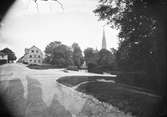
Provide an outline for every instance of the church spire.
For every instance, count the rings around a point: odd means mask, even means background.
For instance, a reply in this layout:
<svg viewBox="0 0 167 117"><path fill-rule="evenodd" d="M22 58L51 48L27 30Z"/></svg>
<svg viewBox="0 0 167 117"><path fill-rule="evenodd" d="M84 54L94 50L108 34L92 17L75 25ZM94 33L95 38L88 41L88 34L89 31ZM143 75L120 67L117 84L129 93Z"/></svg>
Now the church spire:
<svg viewBox="0 0 167 117"><path fill-rule="evenodd" d="M103 26L103 31L102 44L102 49L107 49L106 44L106 40L104 28Z"/></svg>

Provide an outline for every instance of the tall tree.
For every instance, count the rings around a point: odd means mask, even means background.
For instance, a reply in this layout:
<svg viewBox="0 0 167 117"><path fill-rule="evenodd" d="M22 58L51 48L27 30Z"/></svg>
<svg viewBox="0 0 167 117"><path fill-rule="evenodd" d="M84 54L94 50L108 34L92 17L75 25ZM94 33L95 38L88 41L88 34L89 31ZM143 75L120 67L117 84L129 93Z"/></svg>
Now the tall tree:
<svg viewBox="0 0 167 117"><path fill-rule="evenodd" d="M45 58L45 63L47 63L59 66L60 67L66 67L73 64L72 59L72 53L71 49L67 46L61 43L62 42L55 41L53 42L52 42L48 45L47 46L45 49L45 53L46 57Z"/></svg>
<svg viewBox="0 0 167 117"><path fill-rule="evenodd" d="M77 43L73 43L72 45L73 53L73 61L75 66L78 66L78 68L82 65L84 60L83 59L82 51Z"/></svg>
<svg viewBox="0 0 167 117"><path fill-rule="evenodd" d="M101 20L105 20L109 26L110 24L112 28L119 28L120 30L119 36L120 40L117 56L119 66L122 70L137 71L143 71L147 73L151 79L149 80L155 80L155 82L159 82L159 86L160 86L165 82L166 82L164 77L165 75L165 71L166 67L165 65L166 61L165 42L165 25L166 19L167 19L164 11L166 11L167 9L167 1L161 0L100 0L100 5L93 11L97 14Z"/></svg>
<svg viewBox="0 0 167 117"><path fill-rule="evenodd" d="M119 36L120 40L119 46L117 54L118 65L122 70L129 71L143 71L147 73L147 77L141 82L146 82L146 87L151 89L155 91L163 96L164 100L160 109L166 116L167 112L167 107L166 102L167 98L166 93L167 86L166 73L166 35L165 30L166 32L166 26L167 16L165 11L167 11L167 0L100 0L100 5L93 11L98 15L101 20L105 20L112 28L119 28L120 30Z"/></svg>
<svg viewBox="0 0 167 117"><path fill-rule="evenodd" d="M98 65L104 67L114 68L115 67L114 63L115 65L115 56L109 51L105 49L101 49L98 54L99 54Z"/></svg>
<svg viewBox="0 0 167 117"><path fill-rule="evenodd" d="M15 54L12 50L8 48L4 48L4 49L0 51L2 52L7 55L8 55L8 61L13 61L17 59L16 55Z"/></svg>
<svg viewBox="0 0 167 117"><path fill-rule="evenodd" d="M84 50L84 56L86 63L88 67L88 69L90 69L96 67L98 64L98 57L99 59L98 51L97 51L92 48L88 48Z"/></svg>

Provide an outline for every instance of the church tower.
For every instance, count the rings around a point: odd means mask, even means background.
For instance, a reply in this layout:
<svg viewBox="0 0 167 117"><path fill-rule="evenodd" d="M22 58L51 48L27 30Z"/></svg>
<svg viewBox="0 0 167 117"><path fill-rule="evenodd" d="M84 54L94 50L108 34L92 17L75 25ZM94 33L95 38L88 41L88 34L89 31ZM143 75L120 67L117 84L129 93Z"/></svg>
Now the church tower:
<svg viewBox="0 0 167 117"><path fill-rule="evenodd" d="M107 49L106 44L106 40L104 28L103 27L103 31L102 44L102 49Z"/></svg>

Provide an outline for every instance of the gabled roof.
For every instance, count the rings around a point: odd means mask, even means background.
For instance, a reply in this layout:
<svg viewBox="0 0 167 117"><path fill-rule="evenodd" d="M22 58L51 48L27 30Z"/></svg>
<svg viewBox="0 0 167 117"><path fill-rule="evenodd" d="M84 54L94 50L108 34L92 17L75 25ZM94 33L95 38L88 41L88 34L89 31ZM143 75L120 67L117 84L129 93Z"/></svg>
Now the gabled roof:
<svg viewBox="0 0 167 117"><path fill-rule="evenodd" d="M22 62L22 61L24 57L23 55L22 57L21 57L16 61L18 62Z"/></svg>
<svg viewBox="0 0 167 117"><path fill-rule="evenodd" d="M28 51L33 49L34 48L38 50L39 50L40 53L43 54L42 50L37 47L34 45L33 46L29 48L24 48L28 50ZM25 54L26 54L26 53L25 52Z"/></svg>
<svg viewBox="0 0 167 117"><path fill-rule="evenodd" d="M28 49L36 48L40 50L39 48L34 45L30 48Z"/></svg>

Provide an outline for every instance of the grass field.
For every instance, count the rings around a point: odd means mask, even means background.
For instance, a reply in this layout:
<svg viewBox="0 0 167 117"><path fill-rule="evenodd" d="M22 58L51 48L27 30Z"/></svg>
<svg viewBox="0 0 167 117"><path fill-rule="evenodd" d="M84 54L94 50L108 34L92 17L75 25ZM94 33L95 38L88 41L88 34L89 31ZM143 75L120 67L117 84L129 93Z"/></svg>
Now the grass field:
<svg viewBox="0 0 167 117"><path fill-rule="evenodd" d="M70 87L76 86L77 85L83 82L87 82L86 83L79 85L76 90L93 96L99 100L103 102L106 102L112 104L112 105L117 107L121 110L125 112L130 112L134 115L138 117L151 117L155 116L156 117L158 112L159 112L160 102L161 98L150 94L150 93L145 91L144 89L133 87L129 85L118 83L105 82L101 82L97 81L98 79L113 80L116 78L112 77L107 77L87 76L72 76L70 77L64 77L57 80L58 82Z"/></svg>
<svg viewBox="0 0 167 117"><path fill-rule="evenodd" d="M39 70L45 69L43 70L48 69L53 69L58 68L58 66L52 65L28 65L27 67L31 69L41 69Z"/></svg>
<svg viewBox="0 0 167 117"><path fill-rule="evenodd" d="M107 77L93 76L69 76L67 77L62 77L56 81L58 81L58 82L63 84L69 87L72 87L77 85L83 82L90 81L88 82L92 81L95 81L99 79L112 80L116 79L113 77L109 77L105 76Z"/></svg>

